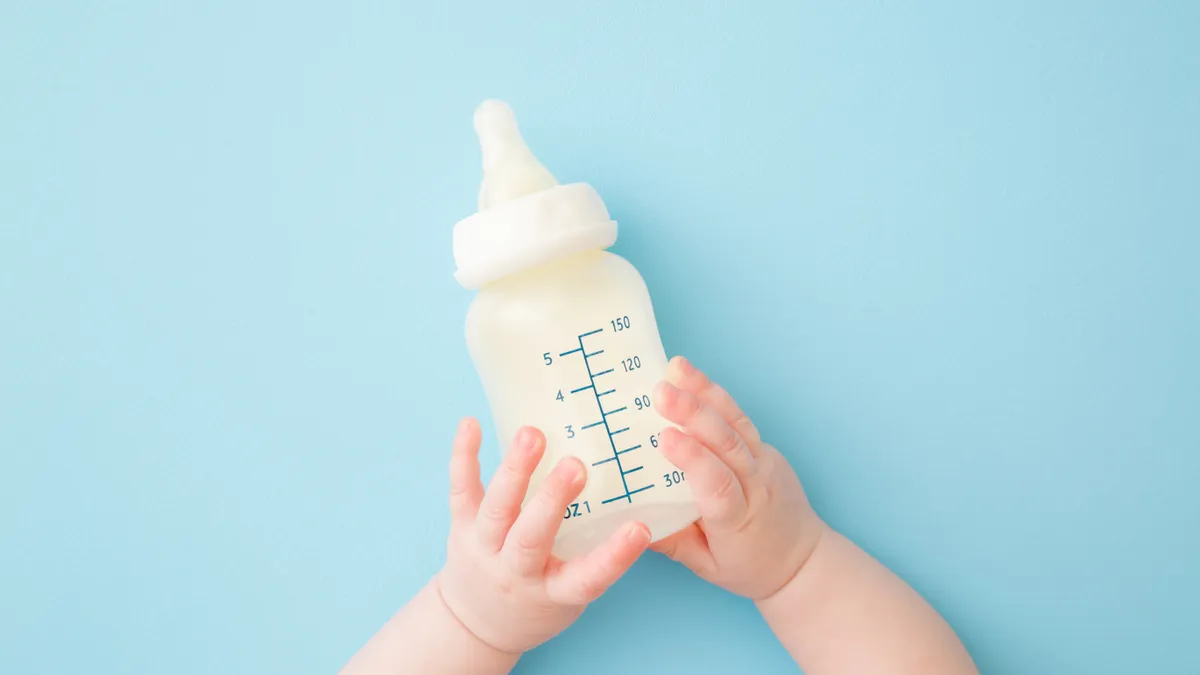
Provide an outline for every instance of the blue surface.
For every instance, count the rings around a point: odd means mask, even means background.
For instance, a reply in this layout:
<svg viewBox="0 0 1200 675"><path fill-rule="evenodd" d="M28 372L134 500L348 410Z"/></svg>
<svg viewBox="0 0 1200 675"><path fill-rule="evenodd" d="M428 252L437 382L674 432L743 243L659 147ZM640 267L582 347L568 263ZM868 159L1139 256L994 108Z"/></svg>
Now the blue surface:
<svg viewBox="0 0 1200 675"><path fill-rule="evenodd" d="M495 95L513 103L530 143L560 179L592 181L623 225L618 250L642 270L655 297L667 351L687 354L726 384L797 467L820 512L906 578L951 620L987 673L1200 673L1194 646L1200 627L1200 263L1200 6L1196 3L928 3L906 8L790 3L596 3L150 3L5 2L0 19L0 673L331 673L440 565L446 528L444 465L456 418L487 411L462 341L467 294L453 283L449 228L473 208L479 164L469 119L477 101ZM571 630L521 662L518 673L794 672L751 604L709 587L662 558L648 556Z"/></svg>

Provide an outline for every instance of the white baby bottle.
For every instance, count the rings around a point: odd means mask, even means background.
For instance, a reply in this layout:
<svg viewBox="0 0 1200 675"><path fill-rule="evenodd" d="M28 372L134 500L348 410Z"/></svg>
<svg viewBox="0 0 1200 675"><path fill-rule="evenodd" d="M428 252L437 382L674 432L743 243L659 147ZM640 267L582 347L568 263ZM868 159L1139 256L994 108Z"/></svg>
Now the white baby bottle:
<svg viewBox="0 0 1200 675"><path fill-rule="evenodd" d="M457 280L466 288L479 290L466 315L466 342L489 403L503 450L519 428L530 424L546 434L547 450L526 496L532 496L550 469L567 454L580 458L588 472L586 488L566 512L555 544L554 553L563 559L578 556L604 541L621 525L634 519L648 526L655 541L682 529L698 518L685 476L657 450L660 433L669 423L654 411L650 397L655 384L664 377L667 363L646 284L636 269L624 259L605 250L617 239L617 227L596 191L586 183L560 185L525 146L511 109L500 101L486 101L475 112L475 125L482 151L483 176L477 213L457 223L452 237Z"/></svg>

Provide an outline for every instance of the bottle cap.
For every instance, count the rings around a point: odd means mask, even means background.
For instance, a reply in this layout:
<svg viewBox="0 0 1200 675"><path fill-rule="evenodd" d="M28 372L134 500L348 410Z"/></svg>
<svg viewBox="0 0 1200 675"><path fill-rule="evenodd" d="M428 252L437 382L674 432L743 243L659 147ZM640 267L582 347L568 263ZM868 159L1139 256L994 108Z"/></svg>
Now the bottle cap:
<svg viewBox="0 0 1200 675"><path fill-rule="evenodd" d="M608 249L617 239L617 223L611 219L601 197L586 182L561 185L531 152L521 136L511 109L501 101L489 100L478 106L475 115L475 127L481 147L483 174L479 195L479 212L456 223L453 234L453 249L456 266L456 280L466 288L477 288L519 271L562 257L592 249Z"/></svg>

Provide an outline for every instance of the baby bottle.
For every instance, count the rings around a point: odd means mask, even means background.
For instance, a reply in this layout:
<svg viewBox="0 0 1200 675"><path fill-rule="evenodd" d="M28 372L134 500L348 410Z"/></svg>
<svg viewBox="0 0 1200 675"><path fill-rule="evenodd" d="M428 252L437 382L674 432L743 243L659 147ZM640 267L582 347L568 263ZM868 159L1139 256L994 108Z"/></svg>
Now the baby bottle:
<svg viewBox="0 0 1200 675"><path fill-rule="evenodd" d="M510 107L499 101L486 101L476 110L474 122L482 153L483 175L476 214L457 223L452 236L457 280L467 289L479 289L466 315L466 342L490 406L503 452L519 428L528 424L544 431L547 441L545 456L533 476L526 500L536 492L549 470L567 454L579 458L587 469L586 488L564 514L553 552L561 558L573 558L600 544L624 523L635 519L649 527L653 541L670 535L698 519L686 477L658 451L659 434L669 423L653 410L651 396L655 384L664 377L667 363L646 284L637 270L624 259L605 250L616 242L617 227L596 191L586 183L560 185L524 144Z"/></svg>

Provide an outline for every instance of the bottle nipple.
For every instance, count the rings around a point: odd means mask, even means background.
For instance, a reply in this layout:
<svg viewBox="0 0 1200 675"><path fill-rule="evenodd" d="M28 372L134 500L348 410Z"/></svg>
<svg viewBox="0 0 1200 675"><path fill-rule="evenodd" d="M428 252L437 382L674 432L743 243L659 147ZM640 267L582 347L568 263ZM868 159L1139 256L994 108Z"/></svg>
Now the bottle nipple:
<svg viewBox="0 0 1200 675"><path fill-rule="evenodd" d="M483 211L511 200L556 186L558 182L550 172L537 160L524 141L519 131L513 111L507 104L498 100L489 100L482 103L475 111L474 124L481 148L483 176L478 198L478 210Z"/></svg>

